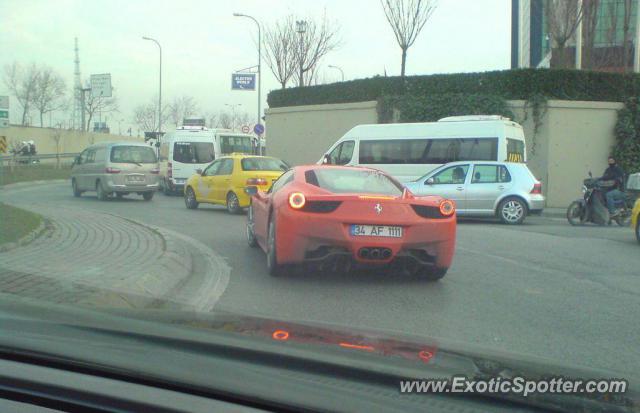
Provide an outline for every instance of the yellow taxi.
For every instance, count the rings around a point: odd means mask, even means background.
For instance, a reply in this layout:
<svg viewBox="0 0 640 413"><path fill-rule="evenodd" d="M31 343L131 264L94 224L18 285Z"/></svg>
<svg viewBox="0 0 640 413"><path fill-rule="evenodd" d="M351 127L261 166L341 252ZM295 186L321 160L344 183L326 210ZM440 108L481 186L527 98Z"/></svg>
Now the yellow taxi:
<svg viewBox="0 0 640 413"><path fill-rule="evenodd" d="M196 209L200 203L206 203L226 205L228 212L234 214L249 206L250 197L244 190L249 187L256 187L260 190L267 191L273 182L284 172L289 169L288 165L279 159L271 157L241 154L234 154L218 158L202 170L190 177L185 184L184 197L186 207L190 209Z"/></svg>
<svg viewBox="0 0 640 413"><path fill-rule="evenodd" d="M638 242L640 243L640 198L636 200L634 207L632 211L632 226L635 230L635 234Z"/></svg>

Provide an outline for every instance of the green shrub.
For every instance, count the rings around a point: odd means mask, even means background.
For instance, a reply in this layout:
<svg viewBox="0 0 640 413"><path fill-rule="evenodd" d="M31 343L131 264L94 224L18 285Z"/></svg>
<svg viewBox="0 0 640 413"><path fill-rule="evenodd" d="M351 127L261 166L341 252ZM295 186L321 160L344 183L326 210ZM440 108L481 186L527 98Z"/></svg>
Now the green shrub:
<svg viewBox="0 0 640 413"><path fill-rule="evenodd" d="M640 75L570 70L544 69L518 69L512 70L472 73L443 74L401 77L377 77L301 88L291 88L275 90L268 94L269 108L304 105L355 102L377 100L382 97L407 94L416 95L444 95L453 93L498 96L508 100L517 99L527 100L533 95L543 95L550 99L604 101L621 101L632 96L640 96Z"/></svg>
<svg viewBox="0 0 640 413"><path fill-rule="evenodd" d="M630 98L626 100L624 108L618 111L617 123L615 127L616 143L613 153L620 165L627 174L640 172L640 105L639 98Z"/></svg>
<svg viewBox="0 0 640 413"><path fill-rule="evenodd" d="M380 123L401 122L432 122L447 116L466 115L495 114L502 115L513 119L514 115L507 106L506 100L498 96L456 93L421 95L383 96L378 101L378 118Z"/></svg>

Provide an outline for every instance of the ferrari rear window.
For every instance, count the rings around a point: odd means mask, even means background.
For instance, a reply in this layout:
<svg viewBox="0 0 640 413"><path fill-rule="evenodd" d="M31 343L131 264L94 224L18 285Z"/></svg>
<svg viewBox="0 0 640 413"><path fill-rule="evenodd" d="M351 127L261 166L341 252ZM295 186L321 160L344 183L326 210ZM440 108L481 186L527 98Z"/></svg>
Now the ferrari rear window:
<svg viewBox="0 0 640 413"><path fill-rule="evenodd" d="M308 184L314 185L330 191L334 193L355 193L378 194L393 196L402 196L403 189L382 172L363 169L341 169L328 167L305 171L305 179Z"/></svg>

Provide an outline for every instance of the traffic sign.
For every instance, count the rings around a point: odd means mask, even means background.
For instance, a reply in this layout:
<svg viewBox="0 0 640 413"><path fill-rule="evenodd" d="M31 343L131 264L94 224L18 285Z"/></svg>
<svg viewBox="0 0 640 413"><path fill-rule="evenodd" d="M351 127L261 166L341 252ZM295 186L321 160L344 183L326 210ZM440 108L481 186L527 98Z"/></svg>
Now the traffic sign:
<svg viewBox="0 0 640 413"><path fill-rule="evenodd" d="M264 125L263 125L259 123L255 125L253 131L254 129L254 133L258 135L262 135L263 134L265 130Z"/></svg>
<svg viewBox="0 0 640 413"><path fill-rule="evenodd" d="M246 90L251 91L255 90L256 86L256 73L233 73L231 81L231 90Z"/></svg>
<svg viewBox="0 0 640 413"><path fill-rule="evenodd" d="M243 125L241 129L242 132L245 133L249 133L250 131L250 127L247 125Z"/></svg>
<svg viewBox="0 0 640 413"><path fill-rule="evenodd" d="M92 97L112 97L111 75L107 73L108 74L94 74L90 76L91 89L91 93Z"/></svg>
<svg viewBox="0 0 640 413"><path fill-rule="evenodd" d="M0 136L0 153L2 153L3 154L7 152L7 143L6 136Z"/></svg>

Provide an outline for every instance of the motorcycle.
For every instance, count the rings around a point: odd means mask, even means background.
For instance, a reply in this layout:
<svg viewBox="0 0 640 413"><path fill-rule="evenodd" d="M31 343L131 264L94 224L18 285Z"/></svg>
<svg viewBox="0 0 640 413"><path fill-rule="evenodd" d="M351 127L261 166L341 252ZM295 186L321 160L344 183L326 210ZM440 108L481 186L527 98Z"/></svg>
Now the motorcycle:
<svg viewBox="0 0 640 413"><path fill-rule="evenodd" d="M574 226L578 225L582 225L588 222L594 223L598 225L611 225L613 220L620 226L628 226L631 218L631 212L633 208L634 197L629 194L625 194L625 199L617 202L619 203L615 206L620 209L618 214L612 218L606 205L605 195L608 184L599 178L593 178L592 173L589 171L589 178L584 180L582 190L583 198L575 201L570 204L567 210L567 218L569 223Z"/></svg>

